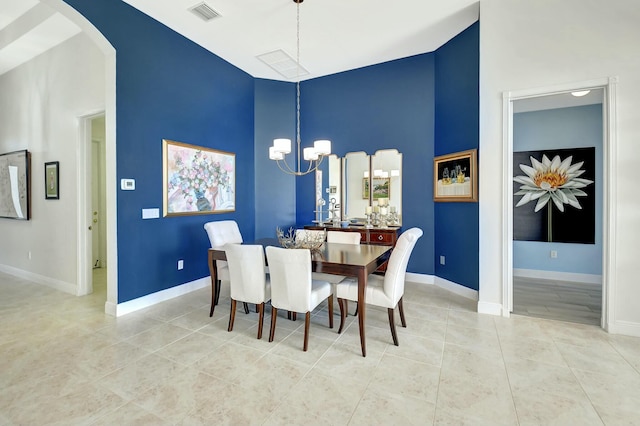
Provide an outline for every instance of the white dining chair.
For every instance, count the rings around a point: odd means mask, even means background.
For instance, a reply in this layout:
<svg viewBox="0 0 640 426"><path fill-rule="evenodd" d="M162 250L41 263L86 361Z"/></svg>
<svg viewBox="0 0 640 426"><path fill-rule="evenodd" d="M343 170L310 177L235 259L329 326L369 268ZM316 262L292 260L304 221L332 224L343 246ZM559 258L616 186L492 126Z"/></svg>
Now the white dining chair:
<svg viewBox="0 0 640 426"><path fill-rule="evenodd" d="M214 221L205 223L204 228L207 233L212 248L225 246L227 244L240 244L244 241L242 235L236 222L232 220L224 220L222 221ZM210 313L210 317L212 316L216 305L219 299L221 285L222 281L228 282L230 278L228 266L226 261L216 260L216 285L217 291L212 293L212 299Z"/></svg>
<svg viewBox="0 0 640 426"><path fill-rule="evenodd" d="M265 303L269 301L271 296L271 288L269 278L264 269L265 265L265 256L263 247L260 245L250 245L228 244L225 249L230 279L230 287L231 309L230 313L228 331L232 332L234 323L236 310L236 302L240 301L248 303L256 304L259 316L258 325L257 339L261 339L262 335Z"/></svg>
<svg viewBox="0 0 640 426"><path fill-rule="evenodd" d="M367 285L365 291L365 297L366 303L388 309L389 322L394 345L398 346L398 342L394 319L394 309L398 307L402 326L406 328L406 324L402 302L404 291L406 270L409 258L418 239L424 234L420 228L411 228L400 235L389 259L385 275L370 274L367 278ZM347 278L336 285L336 294L340 308L341 320L338 334L342 331L346 315L347 300L358 301L358 281L352 278Z"/></svg>
<svg viewBox="0 0 640 426"><path fill-rule="evenodd" d="M360 232L342 231L335 231L329 230L327 232L326 241L331 243L332 242L338 243L353 244L360 244L361 240L361 236Z"/></svg>
<svg viewBox="0 0 640 426"><path fill-rule="evenodd" d="M273 341L275 334L277 310L282 309L295 313L305 313L305 325L303 351L307 351L311 312L324 300L328 301L329 325L333 329L333 296L330 282L312 279L311 253L309 249L290 249L268 246L265 252L270 269L271 291L271 301L272 309L269 342Z"/></svg>

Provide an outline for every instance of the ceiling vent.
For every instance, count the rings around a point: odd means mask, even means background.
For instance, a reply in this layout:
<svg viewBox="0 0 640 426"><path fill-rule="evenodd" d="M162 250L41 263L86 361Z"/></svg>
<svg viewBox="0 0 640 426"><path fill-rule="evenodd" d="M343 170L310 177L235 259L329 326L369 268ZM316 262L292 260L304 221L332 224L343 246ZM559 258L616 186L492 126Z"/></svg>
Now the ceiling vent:
<svg viewBox="0 0 640 426"><path fill-rule="evenodd" d="M302 66L297 64L296 60L281 49L275 51L269 52L256 57L281 75L288 79L296 79L296 77L300 77L308 75L310 73Z"/></svg>
<svg viewBox="0 0 640 426"><path fill-rule="evenodd" d="M203 2L189 9L190 11L203 20L207 22L221 16L221 15L208 5L204 2Z"/></svg>

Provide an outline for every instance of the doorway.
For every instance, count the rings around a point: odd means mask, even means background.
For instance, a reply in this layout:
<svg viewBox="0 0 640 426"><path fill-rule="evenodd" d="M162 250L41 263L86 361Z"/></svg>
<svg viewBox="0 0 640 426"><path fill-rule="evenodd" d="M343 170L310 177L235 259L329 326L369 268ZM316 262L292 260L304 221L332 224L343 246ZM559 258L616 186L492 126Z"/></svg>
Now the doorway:
<svg viewBox="0 0 640 426"><path fill-rule="evenodd" d="M105 172L106 168L105 155L105 118L103 114L90 119L91 133L91 140L90 144L91 156L91 233L92 244L91 249L92 281L94 293L99 293L104 296L103 301L106 301L107 280L106 229L106 187Z"/></svg>
<svg viewBox="0 0 640 426"><path fill-rule="evenodd" d="M511 190L514 186L514 175L521 175L519 164L514 165L514 152L518 151L514 144L514 119L519 103L543 104L556 101L562 97L569 98L571 92L582 90L601 91L602 95L601 121L602 151L599 159L601 194L597 202L601 224L594 235L600 240L600 251L596 259L590 263L597 263L597 272L585 273L565 273L561 269L554 272L543 271L536 277L523 275L530 288L539 284L556 284L566 286L559 288L565 293L563 297L572 294L573 283L587 277L587 283L582 288L588 292L575 297L600 297L601 315L597 323L607 330L612 313L609 304L613 283L609 272L613 261L610 251L614 236L610 220L615 204L612 200L613 175L610 173L614 147L614 130L611 125L615 111L614 104L616 79L602 79L582 83L505 93L503 98L505 135L504 144L505 157L504 184L505 189L504 206L505 215L504 228L504 259L503 304L506 308L503 314L519 313L520 307L514 310L514 299L519 291L518 284L514 288L514 283L522 279L522 271L514 265L514 212L516 203L520 201L522 194L515 195L516 190ZM543 246L549 258L559 257L559 253L549 246ZM589 309L591 302L584 302L584 309ZM544 280L533 284L531 278ZM531 211L538 201L532 200ZM536 289L544 293L543 285ZM588 293L595 288L600 291ZM598 281L594 283L594 277L598 277ZM551 108L564 107L557 105ZM556 318L562 320L569 320L565 318ZM564 281L562 277L570 278ZM579 254L572 257L579 258Z"/></svg>

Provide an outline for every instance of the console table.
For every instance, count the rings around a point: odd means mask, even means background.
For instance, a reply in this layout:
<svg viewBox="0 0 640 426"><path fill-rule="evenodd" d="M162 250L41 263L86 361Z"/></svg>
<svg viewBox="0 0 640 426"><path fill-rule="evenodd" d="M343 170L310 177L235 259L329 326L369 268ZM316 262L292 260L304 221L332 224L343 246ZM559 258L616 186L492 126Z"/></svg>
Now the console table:
<svg viewBox="0 0 640 426"><path fill-rule="evenodd" d="M359 232L361 235L361 244L367 244L382 245L395 246L402 227L370 228L366 228L363 226L352 226L346 227L334 226L330 224L326 224L324 225L308 225L304 226L305 229L314 230L326 230L350 232Z"/></svg>

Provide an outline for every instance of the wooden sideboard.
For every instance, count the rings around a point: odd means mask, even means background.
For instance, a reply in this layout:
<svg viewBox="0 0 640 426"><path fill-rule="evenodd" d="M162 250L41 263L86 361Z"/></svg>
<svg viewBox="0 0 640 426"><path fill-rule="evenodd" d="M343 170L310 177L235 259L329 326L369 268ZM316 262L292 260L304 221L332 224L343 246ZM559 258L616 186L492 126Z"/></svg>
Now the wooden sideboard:
<svg viewBox="0 0 640 426"><path fill-rule="evenodd" d="M328 230L348 232L359 232L361 235L361 244L370 244L395 246L397 240L400 233L401 227L373 228L366 228L362 226L351 226L347 227L333 226L330 223L325 225L308 225L304 226L305 229L314 230Z"/></svg>

